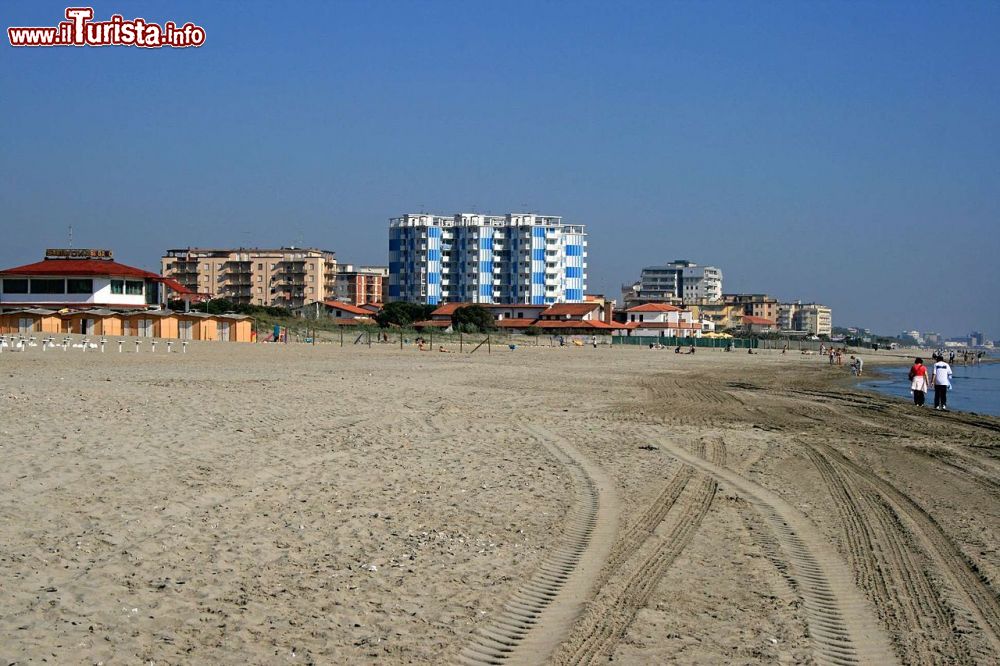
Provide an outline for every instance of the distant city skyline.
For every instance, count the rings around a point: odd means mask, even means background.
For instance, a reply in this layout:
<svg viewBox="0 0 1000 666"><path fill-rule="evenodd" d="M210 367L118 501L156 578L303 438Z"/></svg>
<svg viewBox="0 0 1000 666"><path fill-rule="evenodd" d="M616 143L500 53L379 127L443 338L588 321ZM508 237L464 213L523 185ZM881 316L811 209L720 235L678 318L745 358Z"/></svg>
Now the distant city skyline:
<svg viewBox="0 0 1000 666"><path fill-rule="evenodd" d="M0 267L37 261L45 247L65 246L70 223L76 246L112 247L123 261L155 271L164 250L180 246L316 245L356 264L387 264L386 221L402 211L557 212L567 223L586 225L589 236L588 289L618 299L621 284L635 279L642 267L682 258L723 269L726 292L754 292L830 305L836 326L861 326L886 335L917 328L952 337L978 330L1000 339L1000 313L991 305L1000 286L1000 154L999 5L988 1L936 6L896 2L843 6L785 2L629 3L626 8L598 3L298 3L294 12L277 12L271 3L216 4L129 2L127 13L158 22L184 18L206 28L207 42L198 49L72 48L6 50L0 74L4 150L0 152ZM13 1L4 4L5 25L55 25L66 3ZM120 3L94 2L97 19L125 10Z"/></svg>

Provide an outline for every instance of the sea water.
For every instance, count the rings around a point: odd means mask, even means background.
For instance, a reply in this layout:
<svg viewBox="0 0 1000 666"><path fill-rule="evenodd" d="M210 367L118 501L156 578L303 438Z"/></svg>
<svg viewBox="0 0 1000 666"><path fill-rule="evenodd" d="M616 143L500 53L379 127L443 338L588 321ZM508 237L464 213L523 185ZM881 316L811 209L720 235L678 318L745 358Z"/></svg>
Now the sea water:
<svg viewBox="0 0 1000 666"><path fill-rule="evenodd" d="M948 409L953 410L989 414L1000 416L1000 362L964 366L959 363L952 365L952 387L948 392ZM892 396L912 400L908 376L909 366L903 367L884 367L877 369L887 377L865 382L863 386L874 389L881 393ZM933 388L926 396L926 405L933 410ZM934 361L925 358L925 364L930 371Z"/></svg>

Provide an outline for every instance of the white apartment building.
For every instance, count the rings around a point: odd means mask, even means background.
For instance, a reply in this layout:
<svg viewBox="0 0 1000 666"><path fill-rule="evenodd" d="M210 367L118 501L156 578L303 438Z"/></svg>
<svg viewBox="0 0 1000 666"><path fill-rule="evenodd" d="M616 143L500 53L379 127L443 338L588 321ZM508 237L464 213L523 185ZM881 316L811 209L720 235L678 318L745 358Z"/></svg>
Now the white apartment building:
<svg viewBox="0 0 1000 666"><path fill-rule="evenodd" d="M583 302L586 287L587 241L584 225L565 224L561 217L524 213L497 215L466 213L447 216L420 213L391 218L389 226L389 300L434 304L452 302L481 303L521 303L541 305L565 302Z"/></svg>
<svg viewBox="0 0 1000 666"><path fill-rule="evenodd" d="M676 260L668 264L657 266L649 266L642 269L640 280L633 284L623 287L623 300L628 304L636 304L656 302L681 303L703 301L714 302L722 300L722 270L712 266L701 266L686 260Z"/></svg>

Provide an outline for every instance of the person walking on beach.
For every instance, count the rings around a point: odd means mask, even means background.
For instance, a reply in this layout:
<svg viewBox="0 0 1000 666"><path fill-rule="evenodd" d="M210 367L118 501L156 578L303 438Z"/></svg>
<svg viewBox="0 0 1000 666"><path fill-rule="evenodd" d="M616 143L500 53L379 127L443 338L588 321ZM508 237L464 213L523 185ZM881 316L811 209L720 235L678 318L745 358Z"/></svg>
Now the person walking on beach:
<svg viewBox="0 0 1000 666"><path fill-rule="evenodd" d="M926 394L928 392L930 384L928 373L928 369L923 364L923 358L917 357L909 372L909 378L911 382L911 391L913 395L914 404L918 406L924 406Z"/></svg>
<svg viewBox="0 0 1000 666"><path fill-rule="evenodd" d="M862 359L853 355L850 356L851 361L850 365L852 374L860 377L862 373L863 363Z"/></svg>
<svg viewBox="0 0 1000 666"><path fill-rule="evenodd" d="M935 409L940 410L947 411L947 391L951 386L952 370L949 364L945 362L943 356L938 356L932 371L933 377L935 397Z"/></svg>

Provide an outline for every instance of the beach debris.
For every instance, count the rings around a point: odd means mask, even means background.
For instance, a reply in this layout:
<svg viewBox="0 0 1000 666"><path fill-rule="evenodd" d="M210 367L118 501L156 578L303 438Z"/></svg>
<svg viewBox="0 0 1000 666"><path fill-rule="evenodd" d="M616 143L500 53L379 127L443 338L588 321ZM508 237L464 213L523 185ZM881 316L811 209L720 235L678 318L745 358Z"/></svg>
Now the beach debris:
<svg viewBox="0 0 1000 666"><path fill-rule="evenodd" d="M641 445L637 448L644 450L654 451L659 450L659 447L655 445L651 444L643 444L645 445Z"/></svg>

